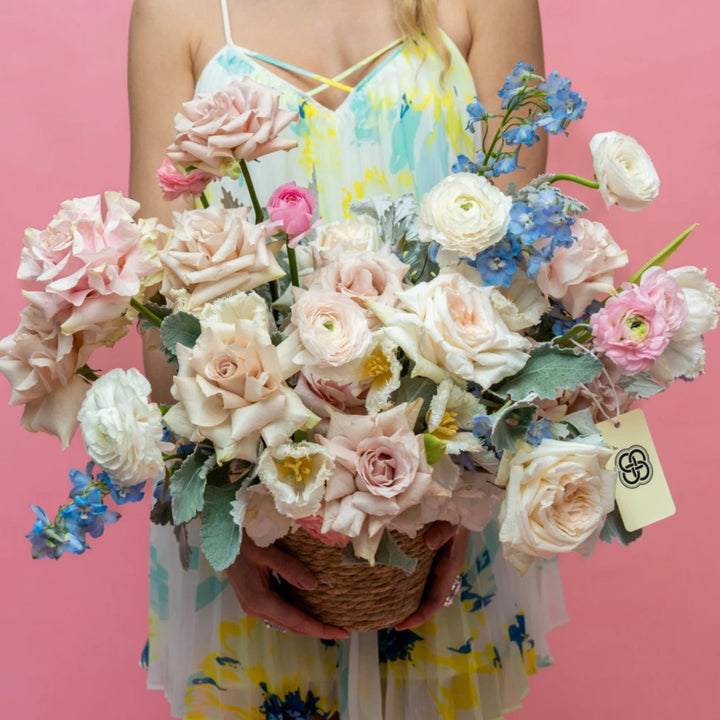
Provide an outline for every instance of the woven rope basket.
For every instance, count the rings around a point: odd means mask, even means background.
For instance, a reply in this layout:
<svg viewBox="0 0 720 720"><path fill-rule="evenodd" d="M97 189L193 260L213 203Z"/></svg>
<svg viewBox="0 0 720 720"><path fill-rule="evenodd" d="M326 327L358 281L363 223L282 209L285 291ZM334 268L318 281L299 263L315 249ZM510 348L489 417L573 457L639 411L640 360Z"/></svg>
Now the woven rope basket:
<svg viewBox="0 0 720 720"><path fill-rule="evenodd" d="M280 591L289 601L324 623L355 631L377 630L393 626L413 613L419 606L435 554L426 544L422 532L414 538L395 532L390 533L404 553L418 561L415 570L409 574L397 567L378 564L372 567L366 564L341 565L341 548L328 546L303 530L299 530L276 541L277 545L304 563L316 576L318 583L313 591L303 591L284 582Z"/></svg>

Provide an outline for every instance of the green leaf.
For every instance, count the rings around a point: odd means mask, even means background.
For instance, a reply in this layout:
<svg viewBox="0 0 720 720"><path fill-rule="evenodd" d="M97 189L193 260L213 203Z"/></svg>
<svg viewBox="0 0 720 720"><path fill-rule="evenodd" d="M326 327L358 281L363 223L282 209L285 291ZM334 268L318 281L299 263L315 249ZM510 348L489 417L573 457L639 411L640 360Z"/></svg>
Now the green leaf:
<svg viewBox="0 0 720 720"><path fill-rule="evenodd" d="M560 422L567 425L571 430L574 437L583 437L598 436L599 432L594 421L590 410L588 408L566 415Z"/></svg>
<svg viewBox="0 0 720 720"><path fill-rule="evenodd" d="M496 450L514 450L516 441L526 439L528 428L531 422L535 419L538 407L529 401L524 400L502 409L493 415L493 428L491 438L492 443Z"/></svg>
<svg viewBox="0 0 720 720"><path fill-rule="evenodd" d="M613 511L607 516L600 535L601 540L608 543L612 543L613 539L617 540L621 545L626 546L640 538L642 534L642 529L630 532L625 528L620 514L617 505L616 505Z"/></svg>
<svg viewBox="0 0 720 720"><path fill-rule="evenodd" d="M639 398L646 399L666 389L663 385L658 383L651 378L648 374L644 372L634 376L623 376L617 381L618 386Z"/></svg>
<svg viewBox="0 0 720 720"><path fill-rule="evenodd" d="M187 522L203 509L203 497L208 473L215 465L216 460L214 455L208 456L196 450L194 451L171 476L170 489L172 504L173 519L176 524Z"/></svg>
<svg viewBox="0 0 720 720"><path fill-rule="evenodd" d="M192 348L201 332L200 322L197 317L184 311L180 311L170 315L163 320L161 327L161 334L163 342L163 349L169 356L176 357L176 346L178 343L188 348Z"/></svg>
<svg viewBox="0 0 720 720"><path fill-rule="evenodd" d="M639 281L645 271L654 266L663 266L667 261L682 244L684 241L698 225L697 223L688 228L646 263L628 279L628 282L635 284Z"/></svg>
<svg viewBox="0 0 720 720"><path fill-rule="evenodd" d="M533 392L541 399L554 399L558 390L572 389L581 384L589 382L597 376L603 369L601 361L589 353L576 354L573 350L556 347L549 344L542 344L535 347L523 369L492 390L501 395L508 394L514 401L523 398Z"/></svg>
<svg viewBox="0 0 720 720"><path fill-rule="evenodd" d="M423 437L426 456L427 460L430 465L433 465L440 461L445 454L446 448L446 443L431 433L424 433Z"/></svg>
<svg viewBox="0 0 720 720"><path fill-rule="evenodd" d="M403 403L410 403L419 398L422 399L422 406L418 415L418 421L416 424L416 428L423 426L425 417L429 409L430 403L437 391L438 384L426 377L419 376L411 377L407 376L402 378L399 388L393 393L392 400L395 405L399 405Z"/></svg>
<svg viewBox="0 0 720 720"><path fill-rule="evenodd" d="M222 487L208 486L205 493L205 501L203 511L203 525L200 530L201 548L213 569L218 572L227 568L236 558L240 548L241 530L231 515L231 503L235 498L238 487L237 482Z"/></svg>

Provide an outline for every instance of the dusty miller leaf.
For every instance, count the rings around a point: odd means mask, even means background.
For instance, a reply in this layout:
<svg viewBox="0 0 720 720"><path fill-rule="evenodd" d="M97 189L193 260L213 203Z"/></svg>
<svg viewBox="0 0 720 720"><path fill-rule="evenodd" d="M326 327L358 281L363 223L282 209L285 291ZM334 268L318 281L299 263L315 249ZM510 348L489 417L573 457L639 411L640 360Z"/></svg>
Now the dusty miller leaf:
<svg viewBox="0 0 720 720"><path fill-rule="evenodd" d="M617 385L623 389L641 399L646 399L666 389L663 385L653 380L648 374L644 372L634 376L623 376L618 380Z"/></svg>
<svg viewBox="0 0 720 720"><path fill-rule="evenodd" d="M387 529L385 529L379 543L375 556L375 563L398 567L408 574L413 572L417 564L417 560L404 553ZM350 543L343 548L341 556L342 565L368 564L368 561L362 558L357 558L354 554L352 545Z"/></svg>
<svg viewBox="0 0 720 720"><path fill-rule="evenodd" d="M176 524L187 522L203 509L203 494L205 489L208 472L215 466L215 455L208 456L196 450L193 454L187 457L179 468L172 474L170 484L173 518Z"/></svg>
<svg viewBox="0 0 720 720"><path fill-rule="evenodd" d="M605 542L610 543L615 539L622 545L626 546L638 539L642 534L642 529L640 529L630 532L625 528L617 504L613 511L607 516L600 535L600 539Z"/></svg>
<svg viewBox="0 0 720 720"><path fill-rule="evenodd" d="M600 360L588 353L575 354L574 350L555 347L545 343L534 347L524 368L492 390L501 395L507 394L515 401L535 392L540 399L555 399L558 390L572 389L581 384L588 383L602 371L603 366Z"/></svg>
<svg viewBox="0 0 720 720"><path fill-rule="evenodd" d="M594 421L590 410L588 408L566 415L561 422L569 427L574 437L584 437L597 436L599 433Z"/></svg>
<svg viewBox="0 0 720 720"><path fill-rule="evenodd" d="M231 514L231 503L235 498L238 484L229 484L221 487L207 486L205 494L205 502L203 510L203 525L200 530L201 548L213 569L219 572L227 568L236 558L240 548L240 541L241 529L235 522Z"/></svg>
<svg viewBox="0 0 720 720"><path fill-rule="evenodd" d="M527 399L507 407L493 415L493 426L491 438L492 443L496 450L514 450L516 441L525 440L530 423L536 418L537 406Z"/></svg>
<svg viewBox="0 0 720 720"><path fill-rule="evenodd" d="M199 320L194 316L184 311L180 311L172 314L164 319L161 326L161 334L163 342L163 350L170 356L176 356L176 346L178 343L188 348L192 348L201 332L201 328Z"/></svg>
<svg viewBox="0 0 720 720"><path fill-rule="evenodd" d="M399 405L403 403L410 403L419 398L422 399L422 406L418 415L418 421L416 428L424 423L425 416L429 409L430 403L437 391L438 384L428 378L420 376L412 377L402 377L400 386L393 394L392 399L395 406Z"/></svg>

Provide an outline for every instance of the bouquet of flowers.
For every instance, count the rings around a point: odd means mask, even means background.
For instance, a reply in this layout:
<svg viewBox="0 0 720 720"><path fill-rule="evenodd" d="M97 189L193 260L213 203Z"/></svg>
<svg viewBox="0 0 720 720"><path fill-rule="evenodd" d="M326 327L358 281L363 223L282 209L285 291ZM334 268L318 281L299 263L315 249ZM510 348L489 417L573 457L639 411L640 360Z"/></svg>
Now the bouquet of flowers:
<svg viewBox="0 0 720 720"><path fill-rule="evenodd" d="M558 73L539 78L529 64L518 63L500 91L502 115L489 114L477 100L468 107L468 126L480 140L476 157L459 156L451 174L420 199L373 197L352 203L353 218L328 224L316 219L313 192L292 183L279 187L263 208L253 190L249 161L293 146L279 135L296 116L280 109L276 93L245 78L185 104L175 120L177 135L158 174L166 198L197 197L197 209L176 214L172 230L151 219L134 219L139 205L113 192L97 197L66 201L45 230L27 230L19 272L28 302L17 331L0 342L0 369L12 386L11 404L24 404L23 428L55 434L66 447L79 424L91 462L85 472L71 470L71 500L52 521L39 507L30 537L35 558L82 552L118 516L103 503L108 494L118 503L139 500L146 481L154 482L153 521L175 524L181 539L183 525L201 516L202 552L218 572L235 561L244 532L261 547L303 534L337 550L345 563L384 564L411 572L417 561L405 542L439 519L479 531L497 517L504 554L522 572L536 558L573 550L588 555L599 538L633 540L616 507L617 473L610 462L613 451L595 424L626 412L632 403L703 372L703 334L716 326L720 293L698 267L662 268L693 228L682 233L618 288L613 275L629 258L602 224L581 217L590 209L558 188L561 180L597 188L606 204L637 211L654 200L660 185L651 160L636 140L616 132L597 134L590 143L596 179L545 173L523 187L498 188L492 180L518 167L520 149L537 143L540 131L558 135L585 112L585 102ZM116 343L134 320L160 330L161 346L175 372L170 407L149 402L150 384L138 370L97 372L88 365L93 350ZM253 207L208 206L204 188L213 179L244 176Z"/></svg>

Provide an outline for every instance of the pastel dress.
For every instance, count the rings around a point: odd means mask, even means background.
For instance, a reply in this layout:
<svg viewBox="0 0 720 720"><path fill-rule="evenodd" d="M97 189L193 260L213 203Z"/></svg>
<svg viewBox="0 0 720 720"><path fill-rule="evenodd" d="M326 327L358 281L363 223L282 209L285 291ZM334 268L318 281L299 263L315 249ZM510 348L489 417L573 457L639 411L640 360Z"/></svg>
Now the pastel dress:
<svg viewBox="0 0 720 720"><path fill-rule="evenodd" d="M244 615L225 575L213 572L200 553L197 523L189 523L190 569L183 570L172 528L153 526L151 535L149 640L146 654L149 687L165 690L173 717L212 720L438 720L492 720L519 706L528 688L527 676L551 661L545 640L547 631L566 619L556 563L540 562L522 576L501 557L496 523L471 537L459 598L414 630L353 633L348 641L327 641L268 629L259 618ZM285 108L298 110L301 120L284 131L298 141L298 148L265 156L250 166L261 204L279 184L291 181L314 188L319 197L319 215L328 221L347 215L350 201L380 193L421 195L447 175L457 154L472 152L472 139L465 130L466 107L476 94L468 65L449 38L445 38L452 62L441 83L442 60L431 46L398 41L367 59L372 68L333 111L276 74L267 63L285 65L233 44L225 4L222 0L226 43L203 71L195 93L213 92L235 77L246 76L279 90ZM241 181L210 188L210 201L248 200ZM342 77L319 82L342 85Z"/></svg>

